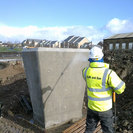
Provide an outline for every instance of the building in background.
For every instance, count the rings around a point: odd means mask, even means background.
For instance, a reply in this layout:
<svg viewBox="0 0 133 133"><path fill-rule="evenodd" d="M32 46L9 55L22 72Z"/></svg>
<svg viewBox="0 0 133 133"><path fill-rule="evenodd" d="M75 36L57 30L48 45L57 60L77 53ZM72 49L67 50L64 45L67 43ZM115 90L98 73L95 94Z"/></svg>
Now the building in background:
<svg viewBox="0 0 133 133"><path fill-rule="evenodd" d="M23 41L22 44L23 47L27 46L30 47L35 47L43 40L37 39L27 39Z"/></svg>
<svg viewBox="0 0 133 133"><path fill-rule="evenodd" d="M61 47L62 48L80 48L83 44L88 43L89 43L88 39L85 37L74 36L70 36L67 38L63 41L62 40Z"/></svg>
<svg viewBox="0 0 133 133"><path fill-rule="evenodd" d="M23 41L22 44L23 47L44 47L59 48L85 48L90 49L92 46L92 42L89 42L87 38L85 37L76 36L72 35L74 36L70 36L65 39L65 40L60 43L59 41L54 41L43 39L44 40L36 39L28 39Z"/></svg>
<svg viewBox="0 0 133 133"><path fill-rule="evenodd" d="M94 45L93 46L92 42L87 42L89 43L85 43L79 47L82 49L91 49Z"/></svg>
<svg viewBox="0 0 133 133"><path fill-rule="evenodd" d="M47 47L56 48L60 48L60 44L59 41L52 41L44 40L38 44L38 47Z"/></svg>
<svg viewBox="0 0 133 133"><path fill-rule="evenodd" d="M103 40L103 44L104 50L117 50L122 49L123 50L130 49L128 50L133 49L133 32L131 33L127 33L117 34L107 38Z"/></svg>
<svg viewBox="0 0 133 133"><path fill-rule="evenodd" d="M46 47L59 48L60 47L60 43L57 41L41 40L39 39L26 39L28 40L24 40L22 43L23 47L27 46L28 47Z"/></svg>
<svg viewBox="0 0 133 133"><path fill-rule="evenodd" d="M2 46L2 41L0 41L0 46Z"/></svg>

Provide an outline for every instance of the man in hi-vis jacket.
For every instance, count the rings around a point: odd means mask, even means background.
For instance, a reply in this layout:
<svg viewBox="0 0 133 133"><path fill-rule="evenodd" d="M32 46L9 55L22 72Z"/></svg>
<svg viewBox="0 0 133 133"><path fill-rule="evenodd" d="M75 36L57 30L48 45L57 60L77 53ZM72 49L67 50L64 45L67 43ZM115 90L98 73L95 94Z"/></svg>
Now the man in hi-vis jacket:
<svg viewBox="0 0 133 133"><path fill-rule="evenodd" d="M112 103L112 91L114 91L118 94L121 94L125 89L125 84L113 70L109 69L109 64L105 63L104 64L103 57L104 53L103 55L102 49L96 46L95 46L90 50L89 57L90 66L83 69L83 78L85 79L87 87L88 105L87 115L86 122L86 128L85 133L93 133L99 121L100 121L103 132L104 133L114 133L113 126L113 122Z"/></svg>

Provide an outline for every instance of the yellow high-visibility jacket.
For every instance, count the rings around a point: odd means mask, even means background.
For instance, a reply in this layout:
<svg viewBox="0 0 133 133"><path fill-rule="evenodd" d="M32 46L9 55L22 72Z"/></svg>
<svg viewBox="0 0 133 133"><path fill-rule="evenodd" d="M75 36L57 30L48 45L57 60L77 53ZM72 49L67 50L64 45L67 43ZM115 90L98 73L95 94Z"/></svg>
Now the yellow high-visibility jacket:
<svg viewBox="0 0 133 133"><path fill-rule="evenodd" d="M121 94L125 89L125 84L113 70L109 69L109 64L101 62L91 62L89 67L84 68L82 74L83 72L83 78L85 79L87 87L88 103L88 108L92 109L92 110L101 112L106 111L112 108L112 90L114 90L117 94Z"/></svg>

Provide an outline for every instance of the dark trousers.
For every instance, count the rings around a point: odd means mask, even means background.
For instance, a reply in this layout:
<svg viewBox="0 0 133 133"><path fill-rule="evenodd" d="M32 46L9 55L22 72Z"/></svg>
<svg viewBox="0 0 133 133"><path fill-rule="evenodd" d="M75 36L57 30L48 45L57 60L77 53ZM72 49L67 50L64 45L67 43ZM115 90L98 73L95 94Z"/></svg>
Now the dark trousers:
<svg viewBox="0 0 133 133"><path fill-rule="evenodd" d="M85 133L93 133L96 128L99 121L100 121L103 132L104 133L114 133L113 126L113 116L112 109L108 110L109 111L100 112L94 111L88 108L86 122L86 129Z"/></svg>

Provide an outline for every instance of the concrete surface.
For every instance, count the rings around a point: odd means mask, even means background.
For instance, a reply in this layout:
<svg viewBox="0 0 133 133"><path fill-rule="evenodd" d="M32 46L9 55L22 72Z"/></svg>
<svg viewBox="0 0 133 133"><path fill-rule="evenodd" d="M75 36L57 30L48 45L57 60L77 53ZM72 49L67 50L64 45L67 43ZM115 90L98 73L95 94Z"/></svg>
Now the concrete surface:
<svg viewBox="0 0 133 133"><path fill-rule="evenodd" d="M25 70L31 99L33 108L34 116L34 120L36 121L42 126L46 128L49 128L56 125L59 125L73 119L80 119L82 116L82 110L83 100L85 89L85 82L82 77L82 69L87 66L88 66L88 54L89 50L85 49L79 49L47 48L34 48L30 49L25 49L22 54Z"/></svg>

